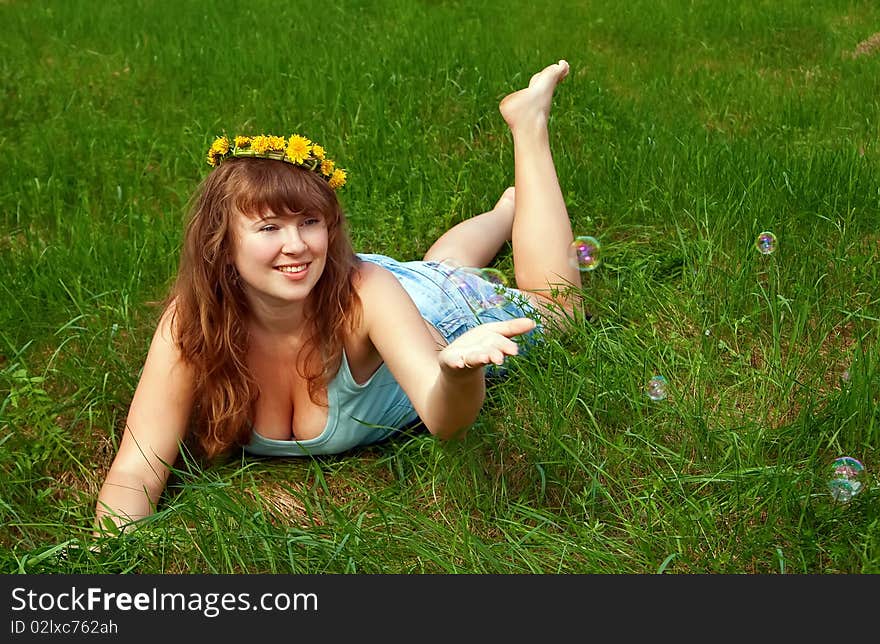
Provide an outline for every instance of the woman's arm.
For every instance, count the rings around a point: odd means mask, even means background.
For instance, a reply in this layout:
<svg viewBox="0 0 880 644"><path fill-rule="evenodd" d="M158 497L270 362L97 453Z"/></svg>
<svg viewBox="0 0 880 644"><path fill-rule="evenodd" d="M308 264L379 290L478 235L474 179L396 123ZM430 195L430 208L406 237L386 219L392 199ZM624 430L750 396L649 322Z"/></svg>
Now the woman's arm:
<svg viewBox="0 0 880 644"><path fill-rule="evenodd" d="M395 378L409 398L419 416L431 433L441 438L452 438L476 420L485 397L484 366L490 363L501 364L507 355L516 355L519 347L509 338L533 330L535 322L527 318L482 324L464 334L443 349L438 348L416 306L395 277L380 267L364 264L359 292L363 306L364 322L369 338Z"/></svg>
<svg viewBox="0 0 880 644"><path fill-rule="evenodd" d="M172 306L163 315L154 334L139 382L131 403L121 444L99 494L96 510L96 527L98 533L103 532L108 520L120 527L152 514L163 490L185 434L192 406L194 377L191 368L184 363L173 339L172 322Z"/></svg>

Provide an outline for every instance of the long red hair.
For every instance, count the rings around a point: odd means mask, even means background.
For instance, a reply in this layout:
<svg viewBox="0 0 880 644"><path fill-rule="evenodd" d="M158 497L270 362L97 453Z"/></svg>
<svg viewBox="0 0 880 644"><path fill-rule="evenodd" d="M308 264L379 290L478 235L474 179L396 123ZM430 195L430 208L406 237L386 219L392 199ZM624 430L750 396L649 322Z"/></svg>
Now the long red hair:
<svg viewBox="0 0 880 644"><path fill-rule="evenodd" d="M306 343L295 368L308 382L309 397L317 404L327 404L320 395L339 366L345 335L358 324L362 308L354 286L359 262L352 248L344 214L335 193L323 178L313 172L281 161L253 158L237 158L224 161L208 175L197 190L185 233L177 278L165 303L173 308L172 329L183 358L196 372L193 435L198 446L209 459L248 442L251 430L249 420L260 392L247 364L249 310L232 259L232 226L236 214L260 214L270 211L280 217L305 213L322 215L328 230L328 248L325 269L311 296L306 319Z"/></svg>

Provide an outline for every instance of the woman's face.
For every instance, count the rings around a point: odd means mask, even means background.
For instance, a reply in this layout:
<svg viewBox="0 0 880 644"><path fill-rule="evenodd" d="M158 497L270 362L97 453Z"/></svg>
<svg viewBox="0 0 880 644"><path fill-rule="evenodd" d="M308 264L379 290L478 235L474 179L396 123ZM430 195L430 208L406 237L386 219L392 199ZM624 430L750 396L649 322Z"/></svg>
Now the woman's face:
<svg viewBox="0 0 880 644"><path fill-rule="evenodd" d="M305 301L322 275L326 262L329 241L327 224L323 216L310 214L277 216L270 211L256 218L236 213L233 223L233 263L237 270L246 296L254 304L259 302L269 305L281 305Z"/></svg>

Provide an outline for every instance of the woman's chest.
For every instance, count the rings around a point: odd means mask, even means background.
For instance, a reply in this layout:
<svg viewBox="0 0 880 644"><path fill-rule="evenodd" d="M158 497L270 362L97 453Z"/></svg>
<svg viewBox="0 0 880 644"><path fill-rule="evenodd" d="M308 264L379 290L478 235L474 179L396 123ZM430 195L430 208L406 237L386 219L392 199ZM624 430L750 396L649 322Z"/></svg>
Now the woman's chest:
<svg viewBox="0 0 880 644"><path fill-rule="evenodd" d="M316 387L314 398L310 395L308 380L297 369L297 351L292 352L252 349L249 354L248 366L256 381L259 393L253 414L252 423L257 432L267 438L282 440L307 440L318 437L325 429L329 413L328 383ZM345 353L340 358L347 363L339 365L339 369L347 369L356 383L366 382L381 364L381 359L370 344L351 337L344 344Z"/></svg>

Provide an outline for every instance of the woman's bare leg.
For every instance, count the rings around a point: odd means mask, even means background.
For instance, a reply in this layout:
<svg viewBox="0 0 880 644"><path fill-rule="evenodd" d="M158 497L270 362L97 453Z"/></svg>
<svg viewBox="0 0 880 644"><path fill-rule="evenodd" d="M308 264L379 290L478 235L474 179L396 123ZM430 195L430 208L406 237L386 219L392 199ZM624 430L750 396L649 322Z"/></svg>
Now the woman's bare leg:
<svg viewBox="0 0 880 644"><path fill-rule="evenodd" d="M549 146L548 120L554 88L569 74L569 64L561 60L534 75L526 88L509 95L501 101L499 108L513 135L516 197L512 236L514 268L517 287L539 297L531 299L541 306L551 302L570 313L573 309L572 297L567 293L569 288L581 288L580 270L571 260L572 229ZM554 313L552 305L549 312Z"/></svg>
<svg viewBox="0 0 880 644"><path fill-rule="evenodd" d="M514 187L509 187L504 192L492 210L470 218L457 224L441 236L431 247L424 256L425 261L439 261L450 260L459 266L481 268L488 266L506 242L511 241L515 205Z"/></svg>

